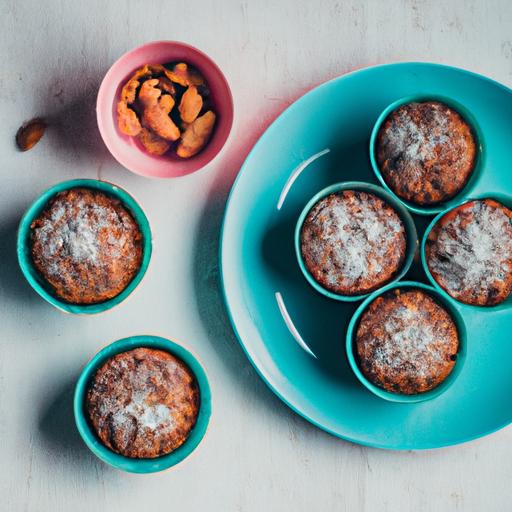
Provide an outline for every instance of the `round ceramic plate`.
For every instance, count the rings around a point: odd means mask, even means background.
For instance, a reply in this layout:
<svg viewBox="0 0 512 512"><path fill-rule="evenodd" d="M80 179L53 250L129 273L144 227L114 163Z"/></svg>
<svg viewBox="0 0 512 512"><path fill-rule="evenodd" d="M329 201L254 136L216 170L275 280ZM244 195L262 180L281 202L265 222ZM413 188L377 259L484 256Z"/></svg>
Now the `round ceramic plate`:
<svg viewBox="0 0 512 512"><path fill-rule="evenodd" d="M464 442L495 431L512 421L512 374L509 363L512 359L512 345L509 332L512 319L512 308L479 308L456 305L464 319L468 333L466 362L457 380L448 391L434 400L413 404L391 403L374 396L360 384L350 370L344 349L346 328L358 304L331 300L317 293L302 276L294 255L294 228L302 208L319 190L333 183L350 180L377 182L370 163L368 147L372 127L385 106L402 97L420 94L450 97L469 110L479 123L486 145L484 169L470 194L477 195L505 192L510 182L512 126L512 91L490 79L462 70L428 63L400 63L359 70L326 83L309 92L290 107L271 125L253 149L242 168L232 190L225 214L221 245L222 280L227 308L235 331L250 360L270 388L294 410L324 430L353 442L390 449L426 449ZM404 278L427 282L419 259ZM414 216L420 239L432 217Z"/></svg>

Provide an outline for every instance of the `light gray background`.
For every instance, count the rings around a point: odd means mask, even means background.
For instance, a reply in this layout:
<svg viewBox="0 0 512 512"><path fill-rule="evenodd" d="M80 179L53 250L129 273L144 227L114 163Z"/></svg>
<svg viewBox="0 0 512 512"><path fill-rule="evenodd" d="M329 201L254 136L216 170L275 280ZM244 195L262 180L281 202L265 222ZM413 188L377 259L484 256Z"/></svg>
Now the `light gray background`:
<svg viewBox="0 0 512 512"><path fill-rule="evenodd" d="M474 70L512 86L512 4L508 1L330 1L262 0L251 2L227 1L31 1L1 0L0 145L2 182L0 188L0 510L12 511L140 511L144 510L281 511L467 510L505 511L511 509L512 428L465 445L430 452L395 453L359 447L327 435L292 413L260 381L239 347L228 324L218 289L218 232L228 190L248 150L272 119L311 86L358 67L391 61L422 60L446 63ZM107 467L88 452L75 431L71 410L71 389L84 363L102 346L126 335L156 333L182 341L199 354L209 372L215 400L210 430L201 447L185 463L164 474L133 477ZM217 160L200 172L181 179L152 181L133 175L117 164L105 149L96 129L94 107L97 87L112 62L131 47L156 39L185 40L208 53L225 73L234 93L236 117L230 140ZM130 300L111 312L90 318L67 316L43 302L22 279L15 258L15 230L23 210L49 185L74 177L104 178L127 188L144 205L153 227L156 248L148 276ZM52 126L34 151L17 153L13 141L18 125L38 114L46 117Z"/></svg>

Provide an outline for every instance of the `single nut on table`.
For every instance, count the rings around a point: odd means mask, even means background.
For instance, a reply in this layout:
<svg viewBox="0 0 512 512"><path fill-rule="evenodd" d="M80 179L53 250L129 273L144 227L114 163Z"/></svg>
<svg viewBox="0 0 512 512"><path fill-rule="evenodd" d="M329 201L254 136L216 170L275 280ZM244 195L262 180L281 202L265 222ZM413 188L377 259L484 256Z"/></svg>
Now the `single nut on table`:
<svg viewBox="0 0 512 512"><path fill-rule="evenodd" d="M171 95L167 95L161 96L162 90L155 88L158 83L158 79L151 79L144 82L141 87L139 94L139 100L144 108L142 116L142 124L147 128L151 129L155 134L164 139L171 141L177 140L180 136L179 128L173 122L169 115L175 103Z"/></svg>
<svg viewBox="0 0 512 512"><path fill-rule="evenodd" d="M16 141L18 148L22 151L26 151L31 149L37 144L44 134L47 125L43 120L36 118L26 123L19 128L16 135Z"/></svg>
<svg viewBox="0 0 512 512"><path fill-rule="evenodd" d="M201 96L198 92L197 87L192 85L187 88L182 97L179 107L180 117L184 123L192 123L196 119L200 112L203 106L203 100Z"/></svg>
<svg viewBox="0 0 512 512"><path fill-rule="evenodd" d="M177 148L177 155L183 158L188 158L198 153L207 143L212 133L216 118L215 114L211 111L207 111L203 116L196 118L195 121L188 125L183 134Z"/></svg>

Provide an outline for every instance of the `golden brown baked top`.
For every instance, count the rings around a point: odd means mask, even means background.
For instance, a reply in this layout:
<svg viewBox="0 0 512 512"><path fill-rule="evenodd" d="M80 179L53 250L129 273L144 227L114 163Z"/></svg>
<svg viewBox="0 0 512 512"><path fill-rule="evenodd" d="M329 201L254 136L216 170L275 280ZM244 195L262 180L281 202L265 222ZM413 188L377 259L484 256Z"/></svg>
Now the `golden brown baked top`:
<svg viewBox="0 0 512 512"><path fill-rule="evenodd" d="M512 291L512 211L495 200L486 199L468 202L450 211L439 220L430 232L426 242L425 251L428 268L433 277L440 286L455 299L468 304L487 306L498 304L506 299Z"/></svg>
<svg viewBox="0 0 512 512"><path fill-rule="evenodd" d="M142 257L142 236L137 224L131 215L119 201L99 191L85 188L76 188L59 193L51 199L43 211L31 224L31 247L32 259L36 269L48 284L56 296L70 303L79 304L99 303L114 297L123 291L139 270Z"/></svg>
<svg viewBox="0 0 512 512"><path fill-rule="evenodd" d="M103 444L113 451L132 458L153 458L172 452L184 443L196 422L200 400L198 387L194 376L189 368L182 361L165 351L146 348L138 348L117 355L107 361L95 374L88 388L85 407L91 424Z"/></svg>
<svg viewBox="0 0 512 512"><path fill-rule="evenodd" d="M360 191L346 190L328 196L317 202L307 215L301 228L301 252L305 266L315 280L326 289L342 295L356 295L370 292L392 279L401 268L404 262L406 246L406 236L403 222L393 208L376 195Z"/></svg>
<svg viewBox="0 0 512 512"><path fill-rule="evenodd" d="M458 332L455 323L447 311L425 292L419 289L395 289L375 299L362 314L356 333L355 346L361 371L372 383L390 392L409 395L428 391L439 385L451 372L455 363L459 342Z"/></svg>
<svg viewBox="0 0 512 512"><path fill-rule="evenodd" d="M382 175L386 183L399 197L420 205L432 205L448 200L460 192L467 182L474 168L476 157L476 143L470 126L456 111L438 101L414 102L402 105L392 112L383 123L378 133L376 145L376 158Z"/></svg>

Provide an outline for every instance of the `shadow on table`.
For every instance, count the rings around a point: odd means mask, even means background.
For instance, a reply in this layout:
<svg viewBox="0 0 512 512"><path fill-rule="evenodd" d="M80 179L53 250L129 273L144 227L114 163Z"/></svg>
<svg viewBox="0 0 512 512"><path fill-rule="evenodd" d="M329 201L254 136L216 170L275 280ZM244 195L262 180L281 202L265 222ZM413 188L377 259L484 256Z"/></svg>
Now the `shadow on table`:
<svg viewBox="0 0 512 512"><path fill-rule="evenodd" d="M286 422L291 431L300 425L301 430L313 431L317 435L323 435L323 433L283 404L263 383L254 370L246 357L235 336L228 318L221 290L219 267L219 245L220 233L227 197L233 181L241 166L254 144L274 118L284 109L282 104L276 106L267 116L267 122L251 133L241 134L246 137L231 146L222 159L226 165L214 181L201 216L195 243L195 259L193 267L195 293L199 315L211 340L215 343L215 350L225 369L235 381L239 383L245 393L250 394L258 404L265 408L266 413L273 413ZM292 102L287 100L285 107Z"/></svg>
<svg viewBox="0 0 512 512"><path fill-rule="evenodd" d="M53 455L68 461L76 467L76 461L80 461L80 467L87 468L91 468L96 464L100 464L105 468L109 467L102 463L91 453L82 440L75 425L73 409L73 397L76 378L63 383L57 393L52 396L48 397L47 402L43 403L38 420L38 429L45 444L49 446ZM93 468L91 472L95 471Z"/></svg>
<svg viewBox="0 0 512 512"><path fill-rule="evenodd" d="M20 214L4 220L0 227L0 289L4 290L4 296L25 304L40 302L36 295L22 274L18 264L17 253L17 232L22 213L18 213Z"/></svg>

